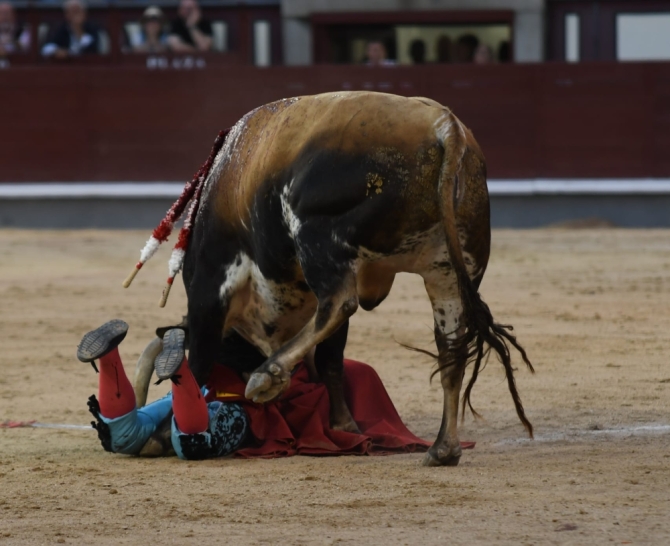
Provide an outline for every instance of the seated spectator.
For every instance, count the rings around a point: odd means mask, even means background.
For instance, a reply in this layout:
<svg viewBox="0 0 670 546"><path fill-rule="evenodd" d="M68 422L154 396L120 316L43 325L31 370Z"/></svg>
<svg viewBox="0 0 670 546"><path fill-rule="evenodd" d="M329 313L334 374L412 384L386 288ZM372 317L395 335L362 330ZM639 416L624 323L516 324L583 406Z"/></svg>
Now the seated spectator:
<svg viewBox="0 0 670 546"><path fill-rule="evenodd" d="M83 0L66 0L63 5L65 20L55 31L52 36L42 48L42 55L62 60L74 56L79 56L85 54L100 54L99 28L87 20L87 9Z"/></svg>
<svg viewBox="0 0 670 546"><path fill-rule="evenodd" d="M474 60L473 58L475 64L489 64L494 61L492 49L488 45L484 44L479 44L476 49L474 53Z"/></svg>
<svg viewBox="0 0 670 546"><path fill-rule="evenodd" d="M414 64L425 64L426 48L424 41L420 39L414 39L410 44L409 54Z"/></svg>
<svg viewBox="0 0 670 546"><path fill-rule="evenodd" d="M498 61L501 63L507 63L511 62L512 58L511 51L511 46L509 41L502 41L499 46L498 51Z"/></svg>
<svg viewBox="0 0 670 546"><path fill-rule="evenodd" d="M387 50L383 43L379 41L372 41L367 44L366 53L366 64L369 66L388 66L396 64L391 60L387 60Z"/></svg>
<svg viewBox="0 0 670 546"><path fill-rule="evenodd" d="M165 18L161 9L156 6L150 6L144 12L141 21L141 32L139 38L139 42L133 45L133 51L137 53L158 53L168 51L168 40L165 25Z"/></svg>
<svg viewBox="0 0 670 546"><path fill-rule="evenodd" d="M181 0L179 5L178 18L173 21L168 39L168 45L172 51L179 52L210 51L212 46L212 27L211 22L203 17L198 4L196 0Z"/></svg>
<svg viewBox="0 0 670 546"><path fill-rule="evenodd" d="M447 35L442 35L437 42L437 63L448 63L452 62L452 41Z"/></svg>
<svg viewBox="0 0 670 546"><path fill-rule="evenodd" d="M26 26L17 23L14 8L9 2L0 2L0 57L17 53L29 51L31 38L30 33Z"/></svg>
<svg viewBox="0 0 670 546"><path fill-rule="evenodd" d="M472 63L474 59L474 55L475 51L479 45L479 40L474 34L466 34L459 37L455 45L455 62L460 63Z"/></svg>

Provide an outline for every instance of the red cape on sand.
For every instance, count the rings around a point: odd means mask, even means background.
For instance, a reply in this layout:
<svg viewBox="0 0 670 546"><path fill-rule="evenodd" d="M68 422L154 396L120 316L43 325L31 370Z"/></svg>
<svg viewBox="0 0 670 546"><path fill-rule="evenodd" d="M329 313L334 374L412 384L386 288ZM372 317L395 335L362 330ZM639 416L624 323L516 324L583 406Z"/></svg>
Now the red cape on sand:
<svg viewBox="0 0 670 546"><path fill-rule="evenodd" d="M292 377L289 389L276 401L265 404L258 404L244 398L245 383L230 369L221 365L216 366L207 385L209 392L207 399L241 403L249 416L253 438L249 446L236 452L236 456L246 458L273 458L297 455L385 455L397 453L426 452L431 443L419 438L410 432L401 420L378 375L369 365L345 359L345 396L352 415L362 434L331 430L329 426L329 398L324 384L309 382L307 369L300 365ZM474 442L461 442L464 449L473 448Z"/></svg>

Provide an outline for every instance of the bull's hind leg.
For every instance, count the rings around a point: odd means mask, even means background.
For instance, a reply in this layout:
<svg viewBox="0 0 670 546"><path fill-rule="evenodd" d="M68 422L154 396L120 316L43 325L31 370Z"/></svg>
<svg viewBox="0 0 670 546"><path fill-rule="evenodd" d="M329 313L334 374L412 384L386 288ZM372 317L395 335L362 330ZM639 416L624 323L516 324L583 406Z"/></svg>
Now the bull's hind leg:
<svg viewBox="0 0 670 546"><path fill-rule="evenodd" d="M467 360L467 348L455 346L454 342L462 333L462 307L454 276L438 275L424 276L427 291L433 308L435 337L438 351L438 360L439 372L444 395L442 422L436 440L424 457L423 464L427 466L457 466L461 455L461 451L457 425L460 393Z"/></svg>

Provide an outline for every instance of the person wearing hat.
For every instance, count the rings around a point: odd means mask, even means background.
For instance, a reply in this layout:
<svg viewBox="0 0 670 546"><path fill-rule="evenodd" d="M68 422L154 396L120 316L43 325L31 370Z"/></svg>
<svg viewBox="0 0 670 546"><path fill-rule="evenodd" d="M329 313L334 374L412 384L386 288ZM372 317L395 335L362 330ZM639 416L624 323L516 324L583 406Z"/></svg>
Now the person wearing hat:
<svg viewBox="0 0 670 546"><path fill-rule="evenodd" d="M141 21L141 32L139 38L139 42L133 45L133 52L138 53L160 53L168 51L167 35L165 27L165 18L161 9L156 6L150 6L145 9Z"/></svg>

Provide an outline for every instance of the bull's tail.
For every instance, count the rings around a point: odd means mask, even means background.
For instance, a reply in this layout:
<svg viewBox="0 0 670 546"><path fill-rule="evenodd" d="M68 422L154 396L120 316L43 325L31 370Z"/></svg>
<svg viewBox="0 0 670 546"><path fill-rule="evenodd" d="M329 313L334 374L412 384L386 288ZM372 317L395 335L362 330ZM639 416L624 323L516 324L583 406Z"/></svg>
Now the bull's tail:
<svg viewBox="0 0 670 546"><path fill-rule="evenodd" d="M164 307L175 277L182 268L185 253L189 242L192 226L198 210L201 194L215 158L221 149L230 129L219 132L208 159L185 186L181 194L168 211L165 216L154 230L141 252L140 259L123 283L125 289L129 286L141 268L157 251L161 243L166 241L172 232L174 225L181 217L186 209L187 203L192 202L169 261L169 276L159 306Z"/></svg>
<svg viewBox="0 0 670 546"><path fill-rule="evenodd" d="M449 111L436 131L444 149L444 155L438 187L439 199L447 246L453 269L455 273L463 309L464 333L451 343L448 355L442 355L438 370L456 365L463 354L467 354L466 365L473 362L473 372L462 397L462 410L464 414L466 403L476 417L477 412L473 409L470 399L471 392L483 362L493 348L504 367L508 386L519 418L531 437L533 436L533 429L525 414L516 386L508 343L518 350L529 369L535 372L523 348L511 333L512 327L496 323L487 304L483 301L467 271L459 237L456 220L456 212L459 189L465 186L469 173L463 168L461 163L467 148L464 129L461 122Z"/></svg>

